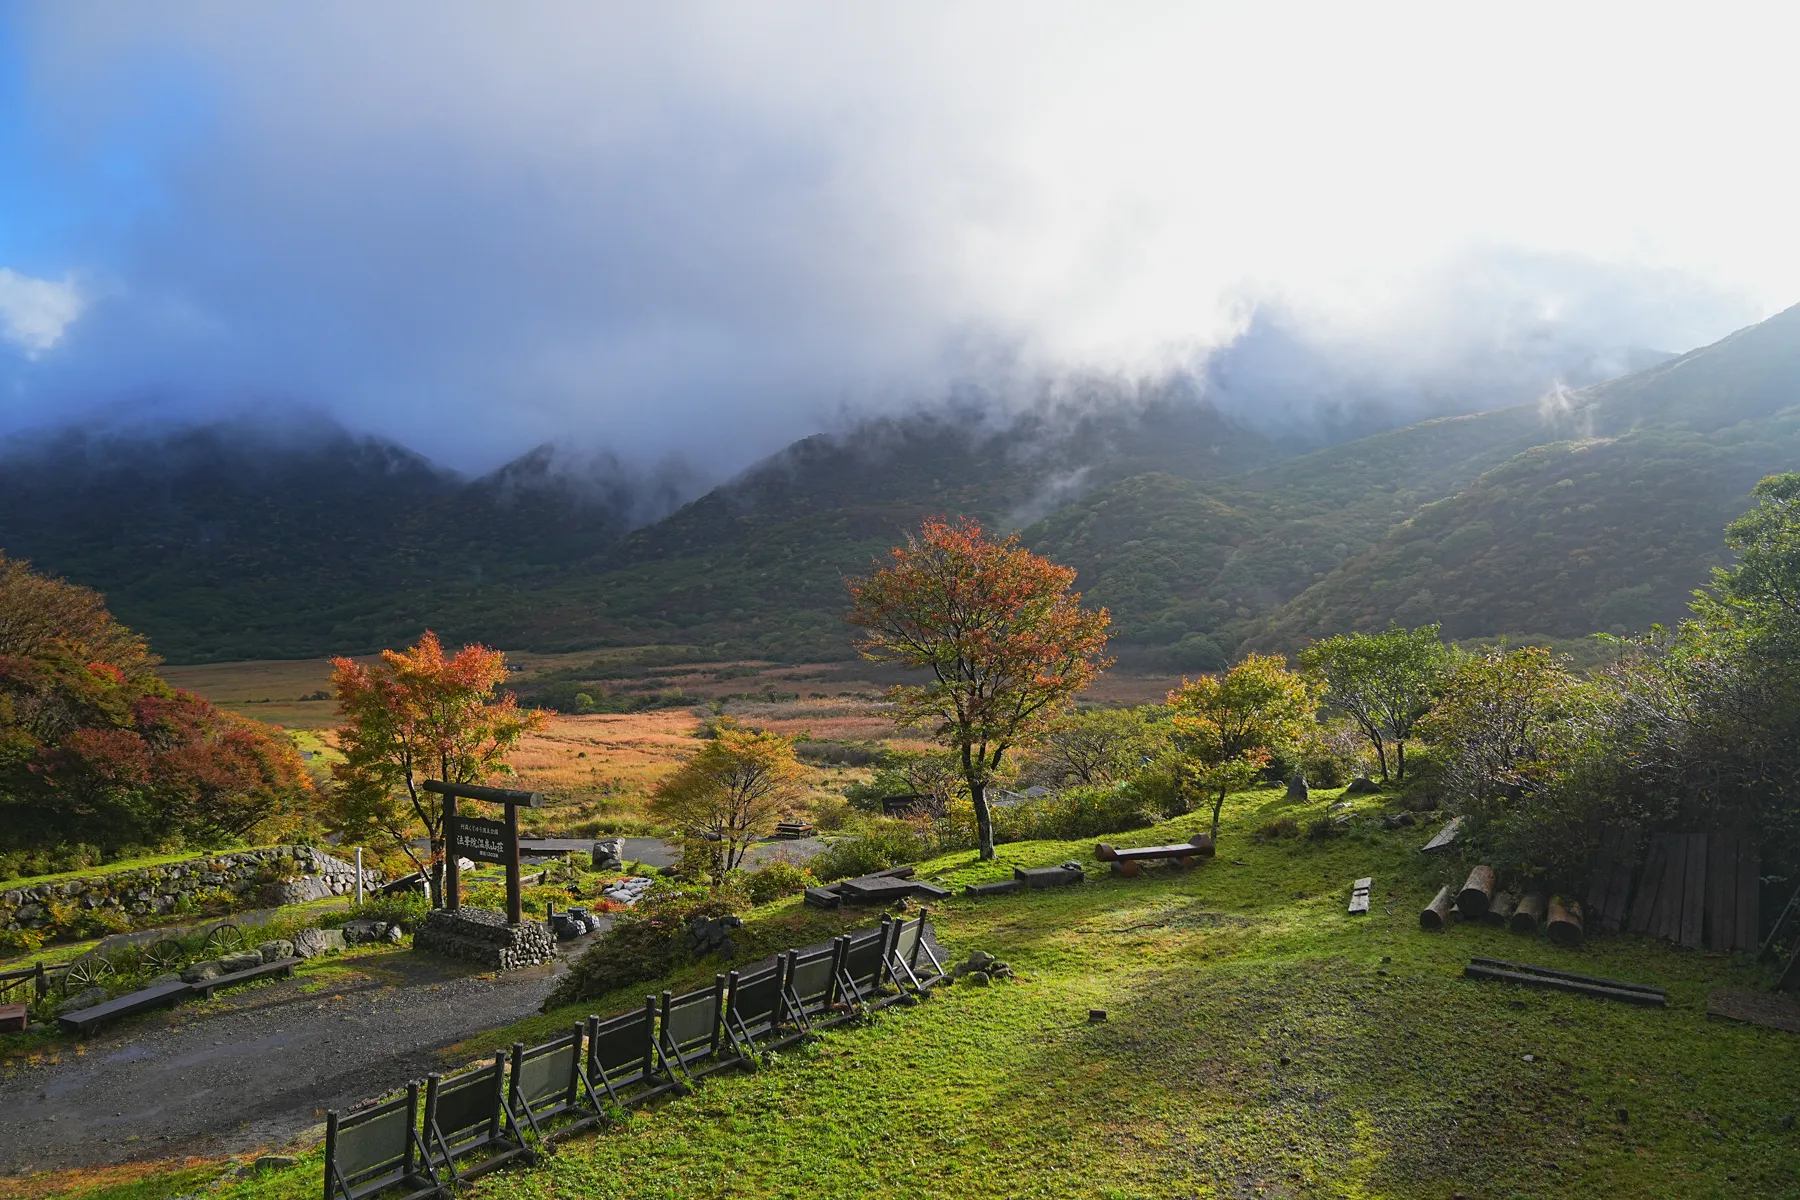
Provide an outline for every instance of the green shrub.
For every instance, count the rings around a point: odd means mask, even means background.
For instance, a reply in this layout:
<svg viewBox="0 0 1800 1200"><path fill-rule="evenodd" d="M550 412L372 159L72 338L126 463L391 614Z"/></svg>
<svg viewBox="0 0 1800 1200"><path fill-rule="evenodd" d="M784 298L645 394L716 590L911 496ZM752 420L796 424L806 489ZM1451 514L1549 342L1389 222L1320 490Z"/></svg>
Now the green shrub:
<svg viewBox="0 0 1800 1200"><path fill-rule="evenodd" d="M423 892L405 892L400 894L373 897L358 905L354 905L342 915L345 920L364 919L381 921L388 924L398 924L408 930L413 930L422 924L430 910L429 902Z"/></svg>
<svg viewBox="0 0 1800 1200"><path fill-rule="evenodd" d="M820 881L827 882L864 875L927 857L933 850L930 838L914 824L896 819L869 819L860 824L856 833L831 843L808 864L812 873Z"/></svg>
<svg viewBox="0 0 1800 1200"><path fill-rule="evenodd" d="M0 929L0 958L30 954L41 948L44 942L44 937L39 931L24 929Z"/></svg>
<svg viewBox="0 0 1800 1200"><path fill-rule="evenodd" d="M1253 839L1258 842L1266 842L1281 839L1299 837L1301 830L1298 822L1293 816L1283 816L1267 822L1257 829L1253 835Z"/></svg>
<svg viewBox="0 0 1800 1200"><path fill-rule="evenodd" d="M770 903L783 897L800 893L816 883L816 878L809 868L778 860L746 873L743 878L743 885L752 903L759 905Z"/></svg>
<svg viewBox="0 0 1800 1200"><path fill-rule="evenodd" d="M695 918L729 915L745 905L747 898L741 890L729 886L707 891L676 888L660 883L638 903L636 911L622 914L613 926L569 968L545 1003L546 1008L600 997L619 989L654 980L668 974L685 955L683 937L688 923Z"/></svg>
<svg viewBox="0 0 1800 1200"><path fill-rule="evenodd" d="M1322 816L1308 823L1306 837L1312 840L1327 840L1341 835L1345 830L1345 825L1340 819L1329 816Z"/></svg>

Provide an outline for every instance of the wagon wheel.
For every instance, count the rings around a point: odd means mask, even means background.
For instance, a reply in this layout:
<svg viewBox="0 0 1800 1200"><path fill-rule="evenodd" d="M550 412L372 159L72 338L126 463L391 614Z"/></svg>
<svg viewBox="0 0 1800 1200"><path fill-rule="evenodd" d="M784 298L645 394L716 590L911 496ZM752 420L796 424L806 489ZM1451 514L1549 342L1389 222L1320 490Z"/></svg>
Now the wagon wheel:
<svg viewBox="0 0 1800 1200"><path fill-rule="evenodd" d="M89 953L73 961L64 975L63 982L64 995L94 986L115 974L115 968L109 960L96 953Z"/></svg>
<svg viewBox="0 0 1800 1200"><path fill-rule="evenodd" d="M179 942L173 939L163 939L154 943L143 951L142 960L146 968L155 973L163 973L179 969L185 962L187 956L186 952Z"/></svg>
<svg viewBox="0 0 1800 1200"><path fill-rule="evenodd" d="M241 929L234 924L227 922L214 927L206 936L204 943L205 950L214 953L225 953L243 949L245 944Z"/></svg>

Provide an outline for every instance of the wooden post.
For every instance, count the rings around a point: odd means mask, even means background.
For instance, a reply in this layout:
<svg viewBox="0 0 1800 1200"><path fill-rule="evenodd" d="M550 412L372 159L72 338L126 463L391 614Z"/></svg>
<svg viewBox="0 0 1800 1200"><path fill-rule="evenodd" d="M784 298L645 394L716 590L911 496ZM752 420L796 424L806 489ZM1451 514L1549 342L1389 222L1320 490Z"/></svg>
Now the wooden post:
<svg viewBox="0 0 1800 1200"><path fill-rule="evenodd" d="M34 983L37 997L41 1002L48 993L48 979L45 965L40 961L35 963L35 970Z"/></svg>
<svg viewBox="0 0 1800 1200"><path fill-rule="evenodd" d="M356 858L355 864L356 870L356 904L360 906L364 903L363 848L359 845L355 850Z"/></svg>
<svg viewBox="0 0 1800 1200"><path fill-rule="evenodd" d="M451 912L460 908L460 870L458 859L456 831L457 813L457 800L454 792L446 791L442 793L443 805L443 834L446 858L443 874L443 907Z"/></svg>
<svg viewBox="0 0 1800 1200"><path fill-rule="evenodd" d="M508 844L507 887L508 920L511 925L519 925L522 921L522 895L521 860L519 848L517 806L509 803L504 805Z"/></svg>

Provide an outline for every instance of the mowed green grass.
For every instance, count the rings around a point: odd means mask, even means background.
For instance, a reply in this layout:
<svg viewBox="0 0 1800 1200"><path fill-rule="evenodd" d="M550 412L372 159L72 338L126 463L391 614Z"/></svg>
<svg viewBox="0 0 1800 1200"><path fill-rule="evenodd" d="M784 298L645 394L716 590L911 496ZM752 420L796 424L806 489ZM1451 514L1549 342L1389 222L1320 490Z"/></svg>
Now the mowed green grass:
<svg viewBox="0 0 1800 1200"><path fill-rule="evenodd" d="M1234 798L1218 858L1191 872L1152 871L1137 879L1098 878L1077 889L949 902L934 911L943 939L959 953L982 947L1011 962L1020 978L985 989L960 985L787 1053L764 1071L715 1075L694 1093L633 1114L624 1127L571 1140L540 1165L481 1180L471 1194L496 1197L1453 1197L1778 1197L1800 1195L1800 1038L1706 1018L1706 993L1714 985L1766 986L1768 969L1630 938L1600 939L1574 951L1477 925L1421 934L1416 914L1440 882L1467 869L1416 854L1430 830L1365 831L1326 841L1252 842L1248 833L1275 811L1316 815L1324 798L1298 809L1268 791ZM1462 980L1459 970L1476 953L1665 985L1674 1001L1666 1011ZM999 865L956 854L920 871L956 884L1005 876L1013 866L1092 858L1092 841L1003 846ZM850 919L798 911L791 900L755 914L746 938L753 947ZM292 1170L221 1189L222 1196L297 1197L317 1194L317 1151ZM618 1012L633 1000L626 994L538 1018L463 1047L464 1054L549 1032L587 1011ZM1357 918L1344 914L1351 880L1374 875L1374 912ZM1174 838L1204 827L1192 816L1118 841ZM706 963L668 981L678 988L711 977ZM1089 1024L1088 1008L1106 1009L1105 1023Z"/></svg>

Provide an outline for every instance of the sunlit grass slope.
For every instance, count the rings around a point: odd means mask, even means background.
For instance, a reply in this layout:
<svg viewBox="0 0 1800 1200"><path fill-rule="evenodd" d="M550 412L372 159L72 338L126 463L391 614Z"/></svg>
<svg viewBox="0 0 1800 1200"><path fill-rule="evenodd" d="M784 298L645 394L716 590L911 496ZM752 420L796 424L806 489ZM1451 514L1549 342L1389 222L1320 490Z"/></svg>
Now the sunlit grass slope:
<svg viewBox="0 0 1800 1200"><path fill-rule="evenodd" d="M1153 872L1134 880L1100 877L1077 889L945 903L935 916L954 950L988 949L1014 964L1019 980L985 989L955 986L915 1009L893 1009L864 1026L836 1031L757 1073L714 1076L696 1094L632 1116L625 1128L574 1140L540 1166L483 1180L473 1194L497 1197L1263 1197L1771 1197L1796 1195L1800 1166L1800 1038L1708 1020L1703 1011L1710 986L1763 984L1767 969L1629 938L1603 939L1571 952L1484 926L1421 934L1415 913L1456 866L1416 854L1429 830L1380 831L1373 821L1340 838L1253 843L1249 833L1276 813L1316 817L1325 799L1290 807L1278 791L1234 797L1217 859L1190 873ZM1464 981L1458 972L1471 953L1526 960L1665 985L1674 1001L1666 1012ZM921 874L959 883L1005 876L1013 865L1092 859L1092 842L1006 845L996 866L960 854L922 866ZM792 899L755 914L745 938L752 947L822 934L849 919L800 909ZM547 1033L586 1011L617 1012L650 987L534 1019L459 1048L464 1054ZM290 1171L221 1189L219 1196L299 1197L317 1194L317 1151ZM1374 911L1364 918L1344 914L1351 880L1374 875ZM1128 839L1183 837L1202 825L1190 816ZM668 982L678 988L711 976L705 963ZM113 1197L168 1194L114 1189L90 1194Z"/></svg>

